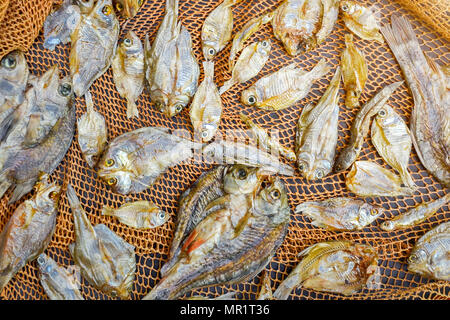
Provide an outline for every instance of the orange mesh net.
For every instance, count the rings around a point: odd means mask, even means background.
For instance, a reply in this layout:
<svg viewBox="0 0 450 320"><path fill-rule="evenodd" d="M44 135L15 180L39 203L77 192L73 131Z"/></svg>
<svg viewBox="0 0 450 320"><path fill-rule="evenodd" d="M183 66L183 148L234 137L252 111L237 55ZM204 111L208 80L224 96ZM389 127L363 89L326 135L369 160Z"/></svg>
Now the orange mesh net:
<svg viewBox="0 0 450 320"><path fill-rule="evenodd" d="M431 280L408 271L406 260L418 238L435 226L450 219L450 207L444 206L432 217L415 227L393 232L384 232L378 226L383 220L391 218L420 203L433 200L444 195L446 190L424 169L413 149L409 165L409 169L419 189L412 197L375 197L367 200L384 207L386 213L373 224L359 232L335 232L313 227L308 219L299 214L292 213L288 236L266 269L271 274L271 285L274 290L299 261L297 254L307 247L318 242L343 239L371 244L380 251L381 289L365 289L349 297L297 288L290 296L295 299L450 299L448 282ZM73 185L93 224L104 223L136 248L137 270L131 298L140 299L160 280L159 271L166 260L174 230L179 197L202 173L212 166L205 164L185 163L170 169L149 189L139 194L125 196L112 193L82 159L76 138L66 156L52 176L64 185ZM279 42L273 39L271 25L266 25L251 38L248 43L268 37L274 40L270 59L258 77L245 84L235 86L223 95L224 110L220 130L245 128L238 115L243 109L258 124L267 129L279 129L281 141L286 147L293 147L296 123L303 106L310 102L317 103L331 80L332 72L317 82L308 96L290 108L275 112L268 112L256 108L243 106L239 101L241 91L259 78L295 61L299 67L309 70L322 58L335 67L339 64L340 54L344 47L344 34L349 32L340 17L333 32L319 48L296 58L289 57ZM128 120L126 116L126 102L119 95L113 83L112 72L110 68L91 88L96 109L104 115L107 122L110 139L129 131L146 126L161 126L173 129L192 129L187 109L171 120L153 108L147 92L142 93L138 102L140 116L139 120ZM394 0L362 0L366 6L376 5L382 24L390 23L390 14L406 15L412 23L424 51L434 60L444 65L450 64L449 43L441 37L449 30L445 10L423 11L445 31L441 36ZM369 66L369 78L361 101L365 103L386 84L403 79L400 68L387 45L355 38L355 43L365 55ZM127 200L152 200L172 217L163 227L146 231L139 231L121 224L111 217L100 216L100 210L105 205L117 207ZM301 177L283 178L289 189L289 199L292 209L301 202L340 196L355 196L345 188L344 178L347 172L332 174L320 181L308 183ZM73 264L67 246L74 241L73 219L65 194L61 200L56 230L47 252L62 266ZM202 24L206 17L218 4L215 0L180 0L180 19L192 35L194 50L199 62L203 60L200 35ZM45 293L39 282L36 262L31 262L22 269L0 294L3 299L46 299ZM56 62L65 73L69 73L68 60L70 45L60 46L53 52L44 49L42 32L26 54L32 74L41 74ZM146 1L138 15L127 23L121 18L121 37L132 28L142 40L147 35L154 37L164 13L164 1ZM251 18L276 8L283 0L242 1L233 8L235 19L235 30L239 30ZM26 33L37 34L52 1L28 1L31 5L22 7L23 18L15 16L16 22L27 26ZM260 288L260 275L245 283L204 288L192 292L196 294L215 296L231 290L238 292L237 299L254 299ZM14 16L9 13L23 1L11 0L10 10L0 29L0 54L15 47L28 48L24 37L12 38L6 35L12 27L16 32L21 28L6 22ZM348 142L350 126L357 111L344 108L344 92L341 88L338 154ZM413 102L409 89L404 83L388 101L409 123ZM220 85L231 76L228 70L229 45L217 57L215 82ZM375 161L388 168L377 153L368 137L359 159ZM18 205L7 206L9 192L0 202L0 228L2 228ZM82 292L86 299L112 299L82 280ZM446 1L428 0L424 1L407 1L411 8L433 8ZM84 99L77 99L77 117L86 111Z"/></svg>
<svg viewBox="0 0 450 320"><path fill-rule="evenodd" d="M8 8L9 2L9 0L2 0L0 3L0 22L2 21L5 15Z"/></svg>

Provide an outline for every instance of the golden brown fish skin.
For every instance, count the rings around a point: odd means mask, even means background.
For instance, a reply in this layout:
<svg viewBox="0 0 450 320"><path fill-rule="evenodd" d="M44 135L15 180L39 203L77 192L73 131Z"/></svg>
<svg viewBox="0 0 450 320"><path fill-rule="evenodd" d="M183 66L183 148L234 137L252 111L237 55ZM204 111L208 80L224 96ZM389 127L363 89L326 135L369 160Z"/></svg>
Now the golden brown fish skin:
<svg viewBox="0 0 450 320"><path fill-rule="evenodd" d="M408 270L432 279L450 281L450 222L444 222L426 233L417 241L408 259Z"/></svg>
<svg viewBox="0 0 450 320"><path fill-rule="evenodd" d="M50 242L55 229L58 203L60 194L60 187L55 183L48 183L48 175L44 174L39 178L41 179L36 185L36 193L31 199L27 200L19 205L3 229L0 235L0 292L14 276L21 269L29 262L38 257L46 248Z"/></svg>
<svg viewBox="0 0 450 320"><path fill-rule="evenodd" d="M414 105L410 121L410 128L413 144L421 162L427 170L445 186L450 187L450 114L447 109L450 104L450 95L448 77L444 68L438 65L426 56L421 48L411 25L405 17L391 16L391 26L383 26L382 32L401 68L407 83L413 95Z"/></svg>
<svg viewBox="0 0 450 320"><path fill-rule="evenodd" d="M334 162L335 153L338 137L338 129L339 107L338 103L341 72L340 67L338 67L326 91L315 107L311 104L304 107L297 124L297 130L295 144L295 152L297 156L297 165L300 172L308 181L322 179L331 172Z"/></svg>
<svg viewBox="0 0 450 320"><path fill-rule="evenodd" d="M426 203L422 203L411 209L395 217L391 220L384 221L380 226L381 229L385 231L391 231L399 229L403 229L415 226L421 223L433 215L443 206L450 201L450 193L440 198Z"/></svg>
<svg viewBox="0 0 450 320"><path fill-rule="evenodd" d="M317 227L332 230L344 231L349 230L349 231L360 230L367 226L377 219L383 212L382 207L374 206L363 201L350 198L338 197L316 202L304 202L297 206L295 212L304 214L305 215L312 219L312 224Z"/></svg>
<svg viewBox="0 0 450 320"><path fill-rule="evenodd" d="M348 109L359 107L359 100L364 89L368 76L368 68L364 56L355 45L353 41L353 35L349 34L345 34L345 41L346 47L342 53L341 56L342 76L346 93L346 100L345 104Z"/></svg>
<svg viewBox="0 0 450 320"><path fill-rule="evenodd" d="M303 257L302 260L279 286L273 294L274 298L280 300L286 300L289 296L292 290L298 287L326 292L339 293L347 296L357 292L367 286L372 285L379 275L378 262L378 255L375 249L369 245L350 242L351 241L332 241L314 244L303 251L298 255Z"/></svg>
<svg viewBox="0 0 450 320"><path fill-rule="evenodd" d="M395 174L374 162L368 161L356 161L347 175L345 179L346 185L349 190L359 196L364 197L370 197L379 196L392 197L404 195L409 195L413 194L415 190L408 187L403 187L401 178Z"/></svg>
<svg viewBox="0 0 450 320"><path fill-rule="evenodd" d="M312 70L308 72L296 67L294 63L284 67L273 73L261 78L248 88L241 93L241 102L246 105L255 106L262 109L269 110L281 110L289 107L306 96L312 87L315 81L319 79L330 71L330 67L323 58L318 63Z"/></svg>
<svg viewBox="0 0 450 320"><path fill-rule="evenodd" d="M136 15L144 3L144 0L115 0L113 1L114 7L123 17L128 18L126 19L132 18Z"/></svg>
<svg viewBox="0 0 450 320"><path fill-rule="evenodd" d="M108 207L103 207L101 214L107 216L115 217L122 223L133 228L146 230L161 226L171 217L163 211L156 205L149 201L137 201L135 202L126 203L116 209Z"/></svg>
<svg viewBox="0 0 450 320"><path fill-rule="evenodd" d="M236 84L243 83L251 79L256 76L262 69L268 60L270 54L271 46L271 42L268 38L259 42L256 42L248 46L243 50L236 63L233 69L231 78L225 82L221 88L219 89L219 93L222 94L228 90Z"/></svg>
<svg viewBox="0 0 450 320"><path fill-rule="evenodd" d="M380 32L380 27L378 23L377 19L374 13L371 8L365 7L355 1L340 1L340 8L343 15L343 19L348 29L361 38L367 40L374 40L384 44L384 40L382 35Z"/></svg>
<svg viewBox="0 0 450 320"><path fill-rule="evenodd" d="M111 65L113 73L113 79L119 94L127 100L127 118L129 119L134 117L139 118L139 112L136 103L144 88L145 73L144 62L144 50L142 42L134 32L130 30L125 37L120 43Z"/></svg>
<svg viewBox="0 0 450 320"><path fill-rule="evenodd" d="M372 123L371 132L371 140L378 152L387 163L399 173L404 185L412 189L417 189L417 187L408 171L408 166L409 158L412 146L412 142L409 129L403 119L397 114L393 108L386 104L383 108L379 110Z"/></svg>
<svg viewBox="0 0 450 320"><path fill-rule="evenodd" d="M403 82L399 81L386 86L382 89L359 110L352 124L350 141L348 146L344 148L336 160L334 169L337 171L342 171L348 169L358 157L363 145L365 136L368 134L370 127L370 122L373 116L375 116L378 112L384 106L391 95Z"/></svg>

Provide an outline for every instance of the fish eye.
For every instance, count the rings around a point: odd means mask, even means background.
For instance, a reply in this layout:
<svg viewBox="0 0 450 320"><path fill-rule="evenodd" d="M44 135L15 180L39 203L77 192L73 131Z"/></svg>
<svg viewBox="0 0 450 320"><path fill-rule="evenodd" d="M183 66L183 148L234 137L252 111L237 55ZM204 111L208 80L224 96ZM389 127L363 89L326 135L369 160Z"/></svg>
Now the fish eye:
<svg viewBox="0 0 450 320"><path fill-rule="evenodd" d="M377 215L378 213L379 212L375 209L371 209L370 214L373 216Z"/></svg>
<svg viewBox="0 0 450 320"><path fill-rule="evenodd" d="M322 170L317 170L315 175L317 175L315 176L319 179L323 178L324 174Z"/></svg>
<svg viewBox="0 0 450 320"><path fill-rule="evenodd" d="M109 5L105 5L102 9L102 13L107 16L111 14L112 12L112 7Z"/></svg>
<svg viewBox="0 0 450 320"><path fill-rule="evenodd" d="M204 130L204 132L203 130L201 134L202 138L207 138L208 136L208 131Z"/></svg>
<svg viewBox="0 0 450 320"><path fill-rule="evenodd" d="M53 191L49 193L49 198L54 200L57 199L57 198L59 194L59 193L55 191Z"/></svg>
<svg viewBox="0 0 450 320"><path fill-rule="evenodd" d="M115 161L112 159L107 159L105 162L105 166L108 167L110 167L114 165Z"/></svg>
<svg viewBox="0 0 450 320"><path fill-rule="evenodd" d="M386 115L386 111L383 109L379 111L378 114L382 117L384 117Z"/></svg>
<svg viewBox="0 0 450 320"><path fill-rule="evenodd" d="M239 179L243 180L244 179L247 177L247 170L243 169L245 168L240 168L237 173Z"/></svg>
<svg viewBox="0 0 450 320"><path fill-rule="evenodd" d="M262 45L263 47L267 47L268 45L268 43L265 39L263 42L262 40Z"/></svg>
<svg viewBox="0 0 450 320"><path fill-rule="evenodd" d="M111 186L113 186L117 184L117 180L114 176L113 178L109 178L107 181L107 184Z"/></svg>
<svg viewBox="0 0 450 320"><path fill-rule="evenodd" d="M212 56L216 54L216 50L214 48L210 48L208 52L210 56L211 55Z"/></svg>
<svg viewBox="0 0 450 320"><path fill-rule="evenodd" d="M164 219L166 215L165 216L165 212L160 212L158 216L162 221Z"/></svg>
<svg viewBox="0 0 450 320"><path fill-rule="evenodd" d="M115 298L113 297L117 297L117 292L115 291L113 291L110 293L111 297Z"/></svg>
<svg viewBox="0 0 450 320"><path fill-rule="evenodd" d="M15 58L14 58L9 55L2 59L1 64L4 67L8 69L13 69L15 68L17 63Z"/></svg>
<svg viewBox="0 0 450 320"><path fill-rule="evenodd" d="M388 230L392 230L394 226L395 225L391 222L393 221L386 221L382 223L381 226L383 229Z"/></svg>
<svg viewBox="0 0 450 320"><path fill-rule="evenodd" d="M61 95L65 97L69 96L72 90L72 86L68 83L64 83L59 86L58 91Z"/></svg>
<svg viewBox="0 0 450 320"><path fill-rule="evenodd" d="M138 2L138 6L142 6L143 2L143 0L139 0Z"/></svg>
<svg viewBox="0 0 450 320"><path fill-rule="evenodd" d="M275 199L279 199L281 195L280 191L277 189L273 190L270 194L271 198Z"/></svg>
<svg viewBox="0 0 450 320"><path fill-rule="evenodd" d="M43 265L45 262L45 258L43 256L39 256L37 259L37 263L40 265Z"/></svg>
<svg viewBox="0 0 450 320"><path fill-rule="evenodd" d="M349 8L347 4L342 4L341 9L345 12L347 12Z"/></svg>
<svg viewBox="0 0 450 320"><path fill-rule="evenodd" d="M256 97L252 95L253 96L249 96L248 99L248 104L251 105L255 104L256 102Z"/></svg>
<svg viewBox="0 0 450 320"><path fill-rule="evenodd" d="M299 163L301 164L298 164L298 168L301 172L302 171L305 169L305 165L303 163Z"/></svg>
<svg viewBox="0 0 450 320"><path fill-rule="evenodd" d="M125 46L130 47L132 44L132 40L128 38L125 38L123 42Z"/></svg>
<svg viewBox="0 0 450 320"><path fill-rule="evenodd" d="M124 7L122 4L123 3L117 2L116 4L116 8L118 11L122 11Z"/></svg>
<svg viewBox="0 0 450 320"><path fill-rule="evenodd" d="M177 112L181 112L183 108L184 107L180 104L177 104L175 107L175 111Z"/></svg>
<svg viewBox="0 0 450 320"><path fill-rule="evenodd" d="M413 263L417 261L418 261L418 256L416 254L412 254L408 259L408 262L412 262Z"/></svg>

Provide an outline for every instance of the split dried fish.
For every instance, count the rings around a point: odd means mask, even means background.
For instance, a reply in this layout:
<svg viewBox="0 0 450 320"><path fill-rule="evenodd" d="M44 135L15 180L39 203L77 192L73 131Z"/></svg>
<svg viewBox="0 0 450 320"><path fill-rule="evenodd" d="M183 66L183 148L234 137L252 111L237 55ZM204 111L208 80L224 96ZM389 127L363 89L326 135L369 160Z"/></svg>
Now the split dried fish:
<svg viewBox="0 0 450 320"><path fill-rule="evenodd" d="M340 8L343 14L343 18L344 22L348 29L361 38L367 40L375 40L381 43L385 43L382 35L380 32L380 27L378 23L376 15L372 8L367 8L360 4L355 1L340 1Z"/></svg>
<svg viewBox="0 0 450 320"><path fill-rule="evenodd" d="M166 0L166 12L163 20L159 28L151 48L148 36L146 36L145 45L146 78L149 84L150 98L157 108L169 117L172 117L182 111L189 103L197 90L200 71L197 61L193 52L191 36L186 28L178 20L178 0Z"/></svg>
<svg viewBox="0 0 450 320"><path fill-rule="evenodd" d="M304 107L297 124L297 131L295 145L295 152L297 156L297 165L300 172L308 181L313 180L322 179L331 172L334 162L335 153L338 137L338 129L339 107L338 103L339 97L339 90L341 74L340 67L338 67L326 91L315 107L311 104Z"/></svg>
<svg viewBox="0 0 450 320"><path fill-rule="evenodd" d="M0 236L0 292L14 276L21 269L29 262L38 257L46 248L50 242L54 232L56 224L57 209L60 195L60 187L54 183L48 183L48 175L43 174L36 186L36 193L31 199L27 200L19 205L5 226Z"/></svg>
<svg viewBox="0 0 450 320"><path fill-rule="evenodd" d="M153 127L146 127L125 133L117 137L110 142L97 166L99 177L105 181L114 191L122 194L137 193L149 188L154 181L164 172L170 167L176 165L193 156L193 148L200 148L201 145L169 133L168 129Z"/></svg>
<svg viewBox="0 0 450 320"><path fill-rule="evenodd" d="M222 94L228 90L233 86L237 84L246 82L256 76L262 69L268 60L270 54L271 46L271 41L268 39L256 42L248 46L243 50L236 63L233 69L231 78L225 82L219 90L220 94Z"/></svg>
<svg viewBox="0 0 450 320"><path fill-rule="evenodd" d="M124 17L127 18L131 18L135 17L138 12L143 5L144 4L144 0L114 0L114 6L117 11Z"/></svg>
<svg viewBox="0 0 450 320"><path fill-rule="evenodd" d="M83 157L90 167L93 168L98 161L100 156L107 145L107 129L105 119L101 114L94 110L94 105L91 94L88 90L85 95L87 110L77 121L78 133L78 140Z"/></svg>
<svg viewBox="0 0 450 320"><path fill-rule="evenodd" d="M73 187L69 184L67 188L67 196L72 212L74 218L75 238L75 242L69 245L70 252L75 262L80 268L82 276L92 285L105 293L114 297L118 296L123 299L128 299L135 276L136 262L135 258L134 247L126 242L112 231L105 224L99 224L93 227L80 203Z"/></svg>
<svg viewBox="0 0 450 320"><path fill-rule="evenodd" d="M339 197L319 201L305 202L297 206L295 212L304 214L311 219L314 226L326 229L343 231L347 230L351 231L360 230L369 225L379 217L383 212L383 208L366 203L363 201L350 198Z"/></svg>
<svg viewBox="0 0 450 320"><path fill-rule="evenodd" d="M108 207L103 207L101 214L107 216L115 217L122 223L133 228L142 229L149 229L158 227L167 222L170 216L163 211L156 205L149 201L135 201L137 202L125 203L119 208L116 209Z"/></svg>
<svg viewBox="0 0 450 320"><path fill-rule="evenodd" d="M144 88L145 73L144 68L144 51L142 43L138 36L134 32L130 30L119 45L111 66L113 71L113 79L119 94L127 100L127 118L140 117L136 103Z"/></svg>
<svg viewBox="0 0 450 320"><path fill-rule="evenodd" d="M359 110L352 124L351 131L351 135L349 145L345 148L343 150L338 157L335 163L335 170L340 171L348 169L355 161L359 155L363 145L365 136L369 133L371 119L383 108L391 95L403 82L399 81L386 86L381 90Z"/></svg>
<svg viewBox="0 0 450 320"><path fill-rule="evenodd" d="M450 281L450 222L441 223L441 224L424 234L416 243L408 259L408 270L422 275L429 278L440 280Z"/></svg>
<svg viewBox="0 0 450 320"><path fill-rule="evenodd" d="M288 229L290 211L288 205L285 185L277 178L268 182L267 186L258 190L255 194L249 208L243 218L237 221L233 221L233 212L228 209L219 209L211 213L196 227L183 244L184 255L180 255L177 263L144 299L175 299L195 288L226 283L233 284L253 278L265 267L283 241Z"/></svg>
<svg viewBox="0 0 450 320"><path fill-rule="evenodd" d="M415 207L395 217L391 220L386 221L381 224L380 228L385 231L390 231L398 229L402 229L412 227L421 223L433 215L443 206L450 201L450 193L436 200L426 203L422 203Z"/></svg>
<svg viewBox="0 0 450 320"><path fill-rule="evenodd" d="M200 134L202 142L209 142L215 135L221 120L223 106L219 92L214 82L214 62L210 61L204 61L203 66L205 75L204 80L199 86L191 104L190 111L190 118L194 128L194 132Z"/></svg>
<svg viewBox="0 0 450 320"><path fill-rule="evenodd" d="M416 151L424 167L443 184L448 187L450 186L450 113L448 109L450 102L450 96L448 74L445 67L441 67L424 54L421 48L411 25L405 17L398 17L394 15L391 19L392 25L383 27L382 32L401 67L406 80L413 94L414 105L410 121L411 136Z"/></svg>
<svg viewBox="0 0 450 320"><path fill-rule="evenodd" d="M307 72L299 68L296 68L295 63L288 65L273 73L261 78L247 89L242 92L241 101L243 104L257 107L268 110L279 110L287 108L291 106L296 102L304 98L311 89L315 81L319 79L330 71L330 67L323 58L311 71Z"/></svg>
<svg viewBox="0 0 450 320"><path fill-rule="evenodd" d="M88 2L85 8L81 9L81 20L79 25L71 35L70 70L73 80L73 86L75 94L80 97L86 93L94 81L104 74L109 67L115 54L119 33L119 24L113 8L111 0L100 0L95 3Z"/></svg>
<svg viewBox="0 0 450 320"><path fill-rule="evenodd" d="M286 300L289 296L292 290L299 287L321 291L350 295L357 292L365 287L372 287L376 286L379 279L378 256L376 250L369 245L350 242L351 241L334 241L318 243L307 248L298 255L304 258L279 286L272 296L279 300Z"/></svg>
<svg viewBox="0 0 450 320"><path fill-rule="evenodd" d="M378 152L387 163L399 173L404 184L411 189L417 189L417 187L408 171L408 164L412 146L412 142L409 129L403 119L387 104L380 110L379 110L372 123L371 132L371 140Z"/></svg>
<svg viewBox="0 0 450 320"><path fill-rule="evenodd" d="M84 300L79 290L79 268L75 266L71 266L67 269L59 265L51 258L43 253L37 258L37 260L40 276L40 282L43 287L45 292L50 299L51 300Z"/></svg>
<svg viewBox="0 0 450 320"><path fill-rule="evenodd" d="M392 197L404 195L410 195L414 193L414 189L402 186L402 181L400 177L388 170L373 162L367 161L355 161L345 180L347 188L352 192L361 197L370 197L379 196Z"/></svg>
<svg viewBox="0 0 450 320"><path fill-rule="evenodd" d="M232 36L233 22L233 15L231 7L243 0L224 0L221 4L216 7L208 16L205 20L203 25L201 34L203 54L206 60L213 60L216 55L222 50L230 40Z"/></svg>
<svg viewBox="0 0 450 320"><path fill-rule="evenodd" d="M353 41L353 36L350 34L345 34L345 41L346 47L341 55L341 62L344 87L346 91L346 99L345 104L348 109L359 107L359 100L364 89L368 76L368 68L363 54L358 50Z"/></svg>

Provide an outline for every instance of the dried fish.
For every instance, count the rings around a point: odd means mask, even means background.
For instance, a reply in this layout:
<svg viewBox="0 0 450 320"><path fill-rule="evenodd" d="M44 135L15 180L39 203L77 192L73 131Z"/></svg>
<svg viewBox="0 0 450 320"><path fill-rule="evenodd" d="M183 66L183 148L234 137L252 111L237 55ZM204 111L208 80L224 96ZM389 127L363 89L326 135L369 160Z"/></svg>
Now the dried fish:
<svg viewBox="0 0 450 320"><path fill-rule="evenodd" d="M309 73L303 70L295 67L295 63L288 65L273 73L261 78L250 87L242 92L241 101L243 104L257 107L268 110L279 110L287 108L291 106L296 102L304 98L313 86L314 82L322 77L330 71L330 67L323 58Z"/></svg>
<svg viewBox="0 0 450 320"><path fill-rule="evenodd" d="M416 151L424 167L443 184L448 187L450 186L450 113L448 109L450 102L450 95L448 77L445 67L441 67L424 54L421 48L411 25L405 17L398 17L394 15L391 19L392 25L383 27L382 32L401 67L406 80L413 94L414 105L410 121L411 136Z"/></svg>
<svg viewBox="0 0 450 320"><path fill-rule="evenodd" d="M355 161L345 180L347 188L352 192L361 197L368 197L381 196L392 197L404 195L410 195L414 193L414 189L402 186L402 181L400 177L388 170L373 162L367 161Z"/></svg>
<svg viewBox="0 0 450 320"><path fill-rule="evenodd" d="M149 229L158 227L167 222L170 216L163 211L156 205L149 201L135 201L137 202L125 203L119 208L115 209L108 207L103 207L101 214L107 216L115 217L122 223L134 228L141 229Z"/></svg>
<svg viewBox="0 0 450 320"><path fill-rule="evenodd" d="M348 29L361 38L367 40L375 40L381 43L385 43L382 35L380 32L380 27L378 23L376 15L372 8L367 8L360 4L355 1L340 1L340 8L343 14L343 18L344 22Z"/></svg>
<svg viewBox="0 0 450 320"><path fill-rule="evenodd" d="M113 72L113 79L119 94L127 100L127 118L139 117L139 114L136 103L144 88L145 73L144 68L144 51L142 43L138 36L134 32L130 30L119 45L116 54L113 59L111 65Z"/></svg>
<svg viewBox="0 0 450 320"><path fill-rule="evenodd" d="M345 295L350 295L357 292L365 287L372 287L376 286L379 279L378 256L376 250L369 245L350 242L351 241L332 241L326 242L318 243L307 248L298 255L304 258L279 286L272 296L279 300L286 300L289 296L292 290L300 286L304 288L328 292L339 293Z"/></svg>
<svg viewBox="0 0 450 320"><path fill-rule="evenodd" d="M257 75L262 69L268 60L270 54L271 46L271 41L268 39L256 42L248 46L243 50L236 63L233 69L231 78L225 82L219 90L220 94L222 94L228 90L236 84L243 83L251 79Z"/></svg>
<svg viewBox="0 0 450 320"><path fill-rule="evenodd" d="M368 76L368 68L363 54L358 50L353 41L353 35L349 34L345 34L345 41L346 47L341 55L341 62L344 87L346 91L346 100L345 104L348 109L359 107L359 100L364 89Z"/></svg>
<svg viewBox="0 0 450 320"><path fill-rule="evenodd" d="M204 81L200 84L191 104L190 111L190 118L194 128L194 132L199 133L203 142L209 142L215 135L221 119L223 106L219 92L214 82L214 62L210 61L204 61L203 65L205 76Z"/></svg>
<svg viewBox="0 0 450 320"><path fill-rule="evenodd" d="M78 132L78 140L83 157L90 167L93 168L96 164L107 144L107 129L105 119L101 114L94 110L94 105L91 94L88 90L85 95L87 110L87 112L80 117L77 122Z"/></svg>
<svg viewBox="0 0 450 320"><path fill-rule="evenodd" d="M308 181L313 180L322 179L331 172L334 162L335 153L338 137L338 129L339 107L338 103L339 97L339 90L341 74L340 67L338 67L326 91L315 107L311 104L304 107L300 116L297 126L297 132L295 144L295 152L297 156L297 165L300 172Z"/></svg>
<svg viewBox="0 0 450 320"><path fill-rule="evenodd" d="M37 263L39 268L40 278L40 282L42 285L47 296L52 300L84 300L79 290L79 268L75 266L71 266L67 269L58 265L54 260L45 254L43 252L37 259Z"/></svg>
<svg viewBox="0 0 450 320"><path fill-rule="evenodd" d="M135 276L136 263L135 258L134 247L126 242L112 231L105 224L99 224L93 227L81 205L73 187L69 184L67 188L67 197L74 217L75 233L75 242L69 245L70 252L75 262L80 268L81 273L86 280L96 288L113 297L117 296L123 299L128 299Z"/></svg>
<svg viewBox="0 0 450 320"><path fill-rule="evenodd" d="M272 300L273 298L273 294L271 286L270 277L270 273L265 270L264 270L261 276L261 288L259 293L257 297L257 300Z"/></svg>
<svg viewBox="0 0 450 320"><path fill-rule="evenodd" d="M433 215L443 206L450 201L450 193L436 200L426 203L422 203L415 207L397 216L391 220L385 221L380 226L381 230L390 231L398 229L402 229L415 226L421 223Z"/></svg>
<svg viewBox="0 0 450 320"><path fill-rule="evenodd" d="M341 153L338 157L335 163L335 170L340 171L348 169L355 161L358 157L364 143L364 139L368 132L370 127L371 118L377 114L384 106L391 95L403 82L399 81L386 86L381 90L369 101L363 106L357 114L351 128L351 136L349 144Z"/></svg>
<svg viewBox="0 0 450 320"><path fill-rule="evenodd" d="M144 3L144 0L114 0L114 6L119 13L126 18L134 18Z"/></svg>
<svg viewBox="0 0 450 320"><path fill-rule="evenodd" d="M31 199L27 200L19 205L5 226L0 236L0 292L14 276L21 269L29 262L38 257L46 248L50 242L55 229L58 203L60 194L60 187L55 183L48 183L48 175L43 174L36 186L36 193Z"/></svg>
<svg viewBox="0 0 450 320"><path fill-rule="evenodd" d="M343 231L346 230L352 231L356 230L360 230L369 225L379 217L383 213L383 209L356 199L341 197L337 197L320 201L304 202L297 206L295 212L304 214L311 219L314 226L326 229Z"/></svg>
<svg viewBox="0 0 450 320"><path fill-rule="evenodd" d="M212 298L207 297L198 295L194 295L190 297L185 299L186 300L232 300L236 294L236 292L228 292L228 293Z"/></svg>

